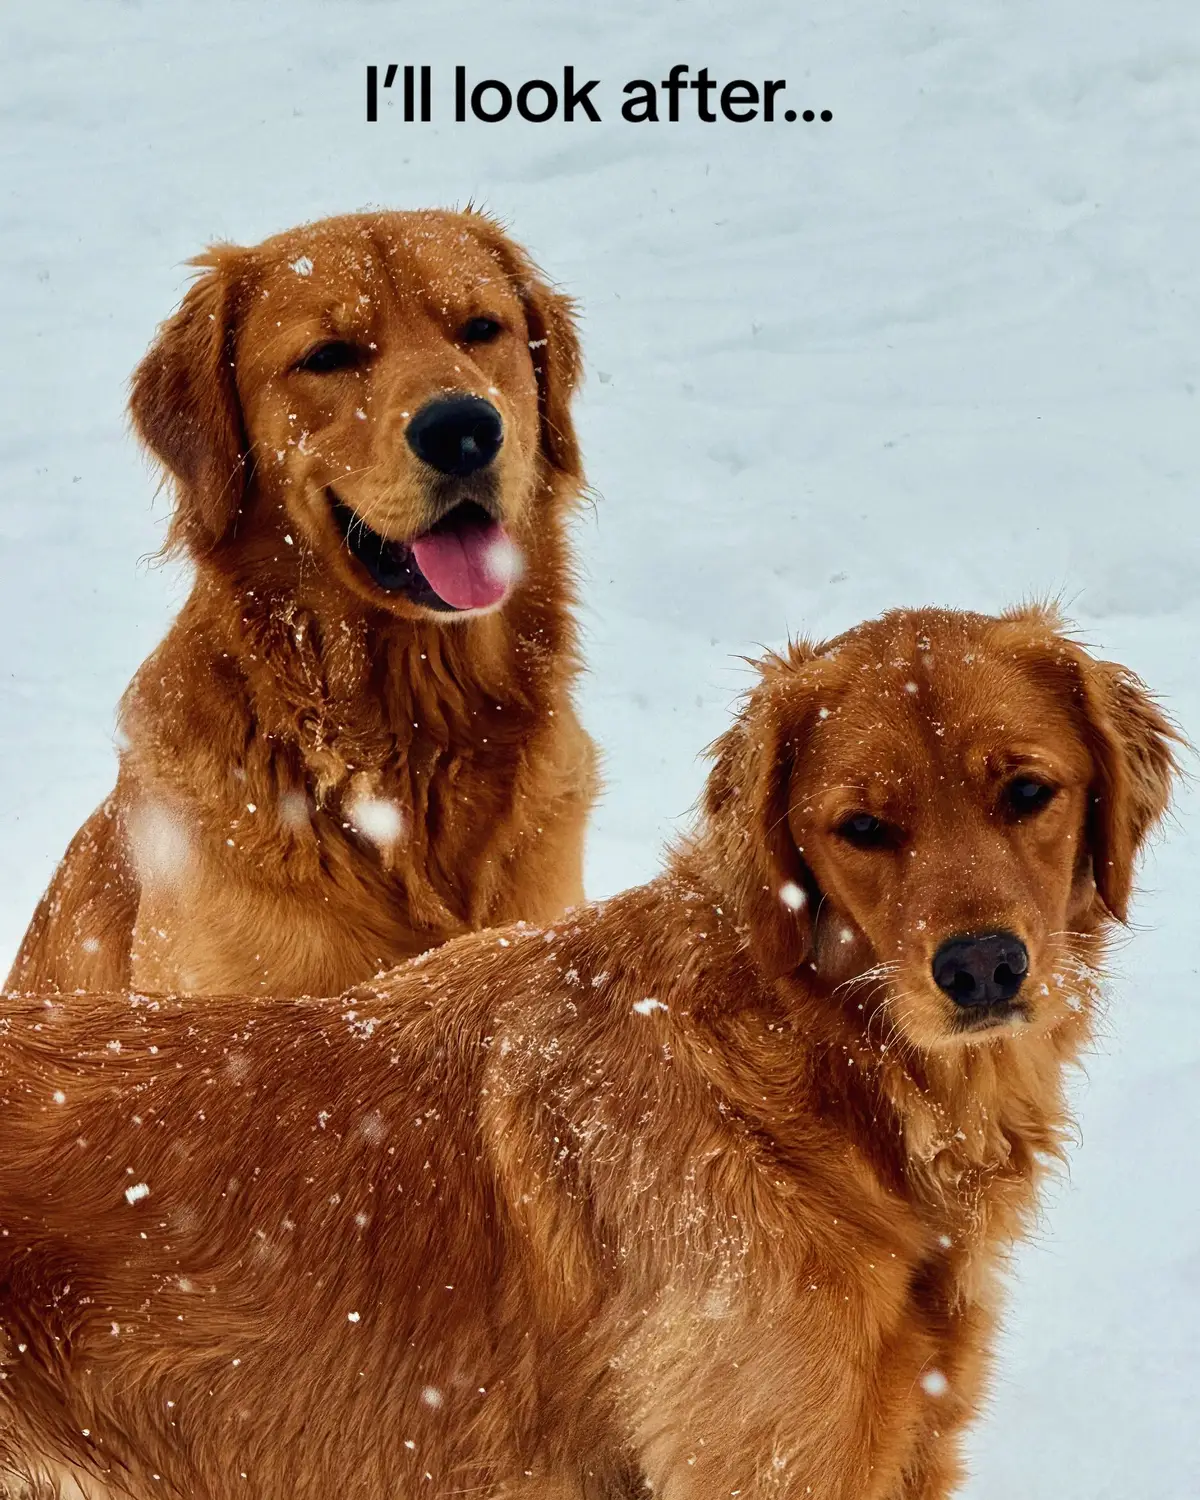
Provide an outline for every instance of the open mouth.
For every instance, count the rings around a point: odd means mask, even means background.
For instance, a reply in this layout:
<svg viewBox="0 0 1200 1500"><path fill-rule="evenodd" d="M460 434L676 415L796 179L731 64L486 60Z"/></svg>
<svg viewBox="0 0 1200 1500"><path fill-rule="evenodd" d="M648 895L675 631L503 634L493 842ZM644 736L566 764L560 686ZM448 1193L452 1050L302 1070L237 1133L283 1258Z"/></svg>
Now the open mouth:
<svg viewBox="0 0 1200 1500"><path fill-rule="evenodd" d="M391 541L377 533L329 489L328 494L334 518L347 549L379 588L390 594L401 594L415 604L446 613L491 608L503 601L516 577L517 553L502 524L474 501L461 501L427 531L408 542Z"/></svg>

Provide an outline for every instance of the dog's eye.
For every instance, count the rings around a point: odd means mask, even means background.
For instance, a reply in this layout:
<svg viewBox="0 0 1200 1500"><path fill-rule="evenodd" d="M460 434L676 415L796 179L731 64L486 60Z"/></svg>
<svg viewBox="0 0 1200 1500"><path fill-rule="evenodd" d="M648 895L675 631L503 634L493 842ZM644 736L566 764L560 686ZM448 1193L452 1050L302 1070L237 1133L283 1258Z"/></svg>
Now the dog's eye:
<svg viewBox="0 0 1200 1500"><path fill-rule="evenodd" d="M485 316L470 318L460 329L460 339L466 343L488 343L494 341L503 330L501 324L495 319Z"/></svg>
<svg viewBox="0 0 1200 1500"><path fill-rule="evenodd" d="M1055 795L1056 787L1032 777L1017 777L1005 788L1005 799L1008 807L1012 813L1019 817L1039 812L1048 805Z"/></svg>
<svg viewBox="0 0 1200 1500"><path fill-rule="evenodd" d="M884 847L889 841L889 827L879 819L868 813L857 813L845 819L837 828L838 835L858 848L868 849Z"/></svg>
<svg viewBox="0 0 1200 1500"><path fill-rule="evenodd" d="M363 362L363 353L356 345L344 340L328 340L309 350L297 363L295 368L306 373L327 374L354 368Z"/></svg>

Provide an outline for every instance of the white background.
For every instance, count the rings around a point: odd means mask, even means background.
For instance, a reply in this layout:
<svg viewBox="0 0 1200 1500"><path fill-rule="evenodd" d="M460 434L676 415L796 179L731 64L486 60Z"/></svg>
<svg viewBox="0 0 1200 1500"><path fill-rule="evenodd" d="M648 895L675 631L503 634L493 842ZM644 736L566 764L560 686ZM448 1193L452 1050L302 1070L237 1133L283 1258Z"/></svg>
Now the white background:
<svg viewBox="0 0 1200 1500"><path fill-rule="evenodd" d="M699 750L722 726L747 674L736 658L797 631L828 635L892 604L938 603L992 610L1032 593L1059 593L1091 643L1140 672L1193 732L1200 730L1197 492L1200 20L1193 0L1006 0L658 5L493 3L137 3L7 0L0 36L0 971L71 833L111 785L113 705L184 594L183 575L144 562L161 544L165 504L125 425L126 378L189 279L184 261L215 237L246 241L336 210L483 203L499 213L583 308L589 379L577 409L596 501L578 525L588 663L583 710L606 755L608 790L594 823L588 872L594 896L643 879L700 786ZM976 1436L971 1500L1179 1500L1200 1494L1200 1166L1196 796L1184 791L1175 824L1150 859L1102 1044L1078 1090L1082 1142L1017 1270L993 1403ZM706 64L718 79L786 77L792 106L833 109L833 124L664 123L634 126L618 117L622 83ZM603 124L453 124L452 66L479 78L559 77L566 62L594 78ZM434 65L435 123L364 122L366 62Z"/></svg>

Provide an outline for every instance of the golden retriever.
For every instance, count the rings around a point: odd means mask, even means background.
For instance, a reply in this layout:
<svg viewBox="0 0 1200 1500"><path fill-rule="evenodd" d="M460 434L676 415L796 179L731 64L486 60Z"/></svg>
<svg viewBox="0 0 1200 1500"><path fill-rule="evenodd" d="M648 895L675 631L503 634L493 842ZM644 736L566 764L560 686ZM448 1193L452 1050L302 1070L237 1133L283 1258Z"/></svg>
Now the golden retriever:
<svg viewBox="0 0 1200 1500"><path fill-rule="evenodd" d="M570 694L578 668L566 519L584 481L569 408L580 364L571 304L547 285L523 252L480 212L371 213L316 222L247 248L221 244L197 260L204 270L135 373L131 409L138 434L175 484L170 543L195 563L195 586L174 627L134 679L121 707L122 762L116 791L77 834L42 901L8 979L9 988L330 994L468 929L509 919L547 920L582 898L582 839L596 784L593 747L577 721Z"/></svg>
<svg viewBox="0 0 1200 1500"><path fill-rule="evenodd" d="M336 1000L215 999L202 1007L146 997L12 1002L0 1039L1 1457L26 1483L88 1495L263 1497L653 1494L714 1500L756 1494L844 1500L941 1500L958 1482L962 1425L980 1408L1004 1258L1034 1212L1038 1182L1068 1134L1063 1072L1088 1039L1107 934L1125 917L1138 850L1168 805L1175 733L1134 677L1088 655L1037 609L996 618L931 611L893 613L831 642L768 659L740 718L718 743L698 828L653 882L541 929L523 924L464 937Z"/></svg>

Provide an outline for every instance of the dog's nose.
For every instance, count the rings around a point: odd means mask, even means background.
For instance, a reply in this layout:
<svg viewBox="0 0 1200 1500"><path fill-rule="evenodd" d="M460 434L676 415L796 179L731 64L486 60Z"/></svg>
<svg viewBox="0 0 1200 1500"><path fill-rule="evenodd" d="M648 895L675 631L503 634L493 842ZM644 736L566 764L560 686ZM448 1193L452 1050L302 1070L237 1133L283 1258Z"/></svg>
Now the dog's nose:
<svg viewBox="0 0 1200 1500"><path fill-rule="evenodd" d="M463 477L485 467L494 459L503 442L503 427L499 412L488 401L476 396L465 395L437 399L429 402L417 412L407 427L406 437L412 451L423 461L442 474Z"/></svg>
<svg viewBox="0 0 1200 1500"><path fill-rule="evenodd" d="M956 1004L965 1007L984 1006L1011 1001L1019 991L1028 970L1028 952L1020 938L1008 931L989 934L952 938L940 945L931 962L934 981Z"/></svg>

